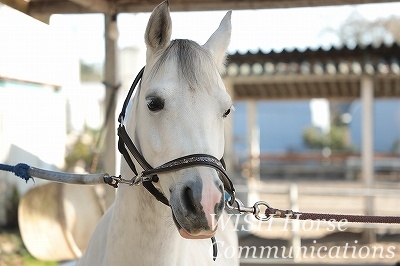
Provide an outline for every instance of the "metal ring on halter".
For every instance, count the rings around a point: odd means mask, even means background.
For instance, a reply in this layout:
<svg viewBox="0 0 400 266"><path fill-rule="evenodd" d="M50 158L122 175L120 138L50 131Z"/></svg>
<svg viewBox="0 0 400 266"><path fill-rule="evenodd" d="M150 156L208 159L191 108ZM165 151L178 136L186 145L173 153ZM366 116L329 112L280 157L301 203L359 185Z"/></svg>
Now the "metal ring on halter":
<svg viewBox="0 0 400 266"><path fill-rule="evenodd" d="M247 207L237 198L235 198L236 207L231 204L231 201L226 201L226 206L231 210L235 210L241 213L250 213L254 215L256 219L260 220L261 221L267 221L271 218L271 214L270 216L262 216L260 215L261 211L260 206L264 206L268 209L272 208L271 207L267 202L263 201L259 201L255 203L252 207Z"/></svg>
<svg viewBox="0 0 400 266"><path fill-rule="evenodd" d="M267 202L263 201L259 201L255 203L253 207L254 207L255 211L254 215L255 217L256 218L261 221L268 221L273 215L265 216L260 216L260 213L261 211L259 206L261 205L266 207L266 209L270 209L271 207Z"/></svg>
<svg viewBox="0 0 400 266"><path fill-rule="evenodd" d="M139 174L135 176L128 180L129 179L123 179L120 174L120 176L110 176L108 177L112 179L112 183L108 182L108 184L115 186L119 185L118 184L118 183L127 184L130 186L134 185L137 186L141 185L144 182L149 182L153 181L153 177L143 176L143 173L139 173Z"/></svg>
<svg viewBox="0 0 400 266"><path fill-rule="evenodd" d="M140 185L143 183L143 177L141 173L139 173L139 174L132 178L131 180L133 180L133 183L131 185L139 186Z"/></svg>

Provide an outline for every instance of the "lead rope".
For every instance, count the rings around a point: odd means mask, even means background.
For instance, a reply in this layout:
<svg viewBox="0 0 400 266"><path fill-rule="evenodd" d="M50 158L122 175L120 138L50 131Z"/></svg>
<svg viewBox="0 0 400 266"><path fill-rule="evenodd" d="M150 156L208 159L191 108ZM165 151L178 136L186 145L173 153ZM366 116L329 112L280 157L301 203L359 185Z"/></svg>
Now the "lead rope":
<svg viewBox="0 0 400 266"><path fill-rule="evenodd" d="M228 200L226 206L230 209L238 211L240 214L245 213L250 213L254 215L257 219L263 221L267 221L272 218L283 218L295 220L323 220L335 222L345 221L355 223L359 223L400 224L400 216L380 216L358 215L334 214L318 213L296 212L292 210L284 210L271 207L267 202L263 201L259 201L255 203L252 207L246 207L240 200L236 198L235 200L235 204L231 205ZM262 214L261 209L265 207L265 211Z"/></svg>
<svg viewBox="0 0 400 266"><path fill-rule="evenodd" d="M300 220L327 220L335 222L344 221L355 223L378 223L393 224L400 223L400 217L392 216L381 216L359 215L332 214L318 213L314 213L294 212L291 210L283 210L272 208L267 208L264 213L266 217L271 216L278 218L286 218Z"/></svg>
<svg viewBox="0 0 400 266"><path fill-rule="evenodd" d="M34 183L34 178L38 178L47 180L55 182L63 183L88 185L109 183L112 182L115 176L111 176L106 173L94 174L76 174L54 171L46 170L30 166L24 163L20 163L15 165L0 164L0 170L10 172L23 179L27 182L32 179Z"/></svg>

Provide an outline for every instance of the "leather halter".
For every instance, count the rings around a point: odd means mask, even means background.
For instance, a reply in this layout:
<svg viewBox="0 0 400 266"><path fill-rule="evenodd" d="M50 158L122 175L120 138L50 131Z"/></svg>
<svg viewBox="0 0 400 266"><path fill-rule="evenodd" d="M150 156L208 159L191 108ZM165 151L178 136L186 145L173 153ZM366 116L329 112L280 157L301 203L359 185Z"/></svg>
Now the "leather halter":
<svg viewBox="0 0 400 266"><path fill-rule="evenodd" d="M214 168L218 173L220 178L223 183L225 191L230 195L229 203L232 204L235 202L235 188L226 171L223 159L219 160L213 156L205 154L194 154L181 157L168 162L160 166L154 168L149 164L138 150L128 134L123 123L125 116L127 107L134 91L143 75L145 67L143 67L137 75L131 86L118 118L119 123L118 132L119 139L118 142L118 149L136 176L132 178L130 184L138 184L142 183L145 188L159 201L169 206L168 200L163 193L154 186L153 182L158 182L159 178L156 174L174 171L197 166L204 166ZM134 158L144 170L140 174L136 169L134 162L128 152L129 151Z"/></svg>

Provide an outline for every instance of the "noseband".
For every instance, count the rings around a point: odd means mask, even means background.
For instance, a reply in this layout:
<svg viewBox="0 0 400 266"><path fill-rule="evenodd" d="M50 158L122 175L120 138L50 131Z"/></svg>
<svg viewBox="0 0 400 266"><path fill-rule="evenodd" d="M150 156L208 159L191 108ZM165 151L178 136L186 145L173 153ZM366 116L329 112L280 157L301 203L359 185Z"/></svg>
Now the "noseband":
<svg viewBox="0 0 400 266"><path fill-rule="evenodd" d="M125 183L131 185L138 185L142 184L157 200L169 206L169 202L165 195L152 184L159 181L157 174L175 171L198 166L204 166L216 169L224 186L224 190L230 195L229 204L233 204L235 201L235 189L225 169L225 166L223 158L220 160L211 155L203 154L194 154L181 157L173 160L154 168L148 163L139 151L129 136L123 124L128 104L136 87L143 75L144 71L144 66L138 74L132 84L125 100L120 114L118 118L119 123L118 132L119 139L118 142L118 149L135 175L132 179L128 180L119 177L113 180L113 184L115 187L120 183ZM143 169L139 174L130 155L130 153Z"/></svg>

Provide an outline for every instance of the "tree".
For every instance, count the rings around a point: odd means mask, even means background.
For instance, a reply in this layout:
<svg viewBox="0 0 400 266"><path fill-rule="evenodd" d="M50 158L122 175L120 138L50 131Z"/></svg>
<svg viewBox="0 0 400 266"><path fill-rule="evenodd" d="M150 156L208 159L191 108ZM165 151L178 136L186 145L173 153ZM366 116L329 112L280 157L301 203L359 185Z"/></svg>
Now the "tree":
<svg viewBox="0 0 400 266"><path fill-rule="evenodd" d="M382 18L372 21L367 19L355 10L351 14L338 29L328 28L323 30L322 34L334 33L338 38L340 43L345 44L350 46L376 44L387 43L400 42L400 16L393 16Z"/></svg>

